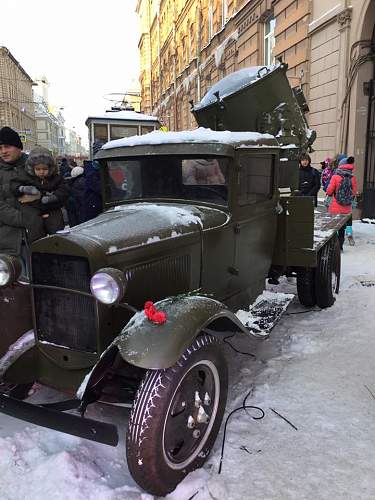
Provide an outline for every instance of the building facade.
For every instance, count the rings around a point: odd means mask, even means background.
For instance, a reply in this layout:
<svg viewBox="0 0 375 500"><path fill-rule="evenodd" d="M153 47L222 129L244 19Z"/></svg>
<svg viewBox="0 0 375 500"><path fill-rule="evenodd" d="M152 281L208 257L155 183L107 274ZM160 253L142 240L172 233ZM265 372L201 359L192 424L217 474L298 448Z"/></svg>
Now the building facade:
<svg viewBox="0 0 375 500"><path fill-rule="evenodd" d="M29 150L36 144L36 123L34 111L33 94L32 88L34 84L31 78L22 67L6 47L0 47L0 126L8 126L19 132L25 150Z"/></svg>
<svg viewBox="0 0 375 500"><path fill-rule="evenodd" d="M207 0L139 0L137 10L140 18L141 34L139 45L141 65L142 110L160 117L168 128L176 130L195 127L193 116L189 112L190 106L189 101L198 102L208 89L216 82L232 72L248 66L272 64L276 58L281 58L289 64L288 75L294 85L306 86L307 79L308 31L310 8L311 3L307 0Z"/></svg>
<svg viewBox="0 0 375 500"><path fill-rule="evenodd" d="M313 159L317 162L338 152L355 155L356 173L360 190L364 197L363 215L375 218L375 91L374 87L375 73L375 0L354 0L350 2L331 0L313 0L311 19L308 30L310 42L308 99L310 108L309 123L317 132L317 139L314 145Z"/></svg>
<svg viewBox="0 0 375 500"><path fill-rule="evenodd" d="M196 124L190 110L190 101L197 103L214 83L232 72L245 67L268 65L280 58L289 65L288 74L292 86L301 86L308 100L310 111L307 117L311 127L318 132L312 155L314 164L338 152L356 155L357 174L361 191L366 189L366 183L375 190L375 172L374 115L371 111L373 105L374 51L375 0L342 0L138 0L137 10L140 20L141 33L139 43L141 70L140 74L142 110L159 117L169 129L176 130L195 128Z"/></svg>
<svg viewBox="0 0 375 500"><path fill-rule="evenodd" d="M58 155L60 146L59 141L60 126L58 121L54 115L50 111L47 103L41 95L34 93L35 108L36 126L37 144L48 149L53 155Z"/></svg>

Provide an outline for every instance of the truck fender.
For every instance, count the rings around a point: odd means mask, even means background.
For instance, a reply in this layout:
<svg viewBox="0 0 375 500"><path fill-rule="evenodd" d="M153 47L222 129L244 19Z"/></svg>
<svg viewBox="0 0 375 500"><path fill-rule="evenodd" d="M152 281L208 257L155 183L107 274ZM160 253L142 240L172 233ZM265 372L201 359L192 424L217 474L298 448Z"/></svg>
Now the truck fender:
<svg viewBox="0 0 375 500"><path fill-rule="evenodd" d="M165 299L154 304L157 309L166 313L166 322L162 324L155 324L148 319L143 311L137 312L131 319L102 355L100 359L93 369L85 378L77 394L80 399L84 398L86 390L97 383L112 365L119 353L126 363L145 369L166 369L174 365L200 332L206 328L210 328L210 333L217 336L224 331L243 331L248 333L245 327L231 311L223 303L208 297L195 295Z"/></svg>

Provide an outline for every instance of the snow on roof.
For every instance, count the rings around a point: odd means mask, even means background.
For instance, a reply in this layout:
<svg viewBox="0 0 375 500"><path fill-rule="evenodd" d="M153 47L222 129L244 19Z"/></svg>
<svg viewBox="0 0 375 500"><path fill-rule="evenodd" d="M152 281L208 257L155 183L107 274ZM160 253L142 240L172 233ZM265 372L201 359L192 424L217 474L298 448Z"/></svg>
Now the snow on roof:
<svg viewBox="0 0 375 500"><path fill-rule="evenodd" d="M217 99L214 93L219 92L219 97L223 98L248 86L265 76L267 69L269 73L279 66L274 65L268 67L260 66L256 66L242 69L230 74L215 84L211 88L202 99L195 107L195 109L199 109L217 101Z"/></svg>
<svg viewBox="0 0 375 500"><path fill-rule="evenodd" d="M134 120L141 121L154 121L158 122L159 121L157 117L136 112L137 111L124 110L122 111L115 111L107 112L103 115L89 116L86 121L93 120L127 120L136 121Z"/></svg>
<svg viewBox="0 0 375 500"><path fill-rule="evenodd" d="M212 143L235 144L241 144L248 143L258 145L259 140L265 142L268 146L277 146L276 138L269 134L262 134L255 132L242 132L216 131L206 128L201 127L191 131L170 132L156 131L140 136L133 136L126 138L110 141L103 145L101 149L110 149L119 147L123 147L145 145L155 145L177 143Z"/></svg>

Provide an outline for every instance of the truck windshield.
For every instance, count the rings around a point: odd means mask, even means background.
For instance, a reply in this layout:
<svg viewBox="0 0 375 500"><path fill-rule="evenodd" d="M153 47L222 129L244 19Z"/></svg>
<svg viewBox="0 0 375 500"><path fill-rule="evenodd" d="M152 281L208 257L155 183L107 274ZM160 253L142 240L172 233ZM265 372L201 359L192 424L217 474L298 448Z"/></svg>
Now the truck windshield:
<svg viewBox="0 0 375 500"><path fill-rule="evenodd" d="M202 201L222 205L227 205L228 195L227 183L228 167L228 159L223 157L204 157L151 156L139 158L135 157L124 160L109 160L106 164L106 202L111 203L134 199L167 198Z"/></svg>

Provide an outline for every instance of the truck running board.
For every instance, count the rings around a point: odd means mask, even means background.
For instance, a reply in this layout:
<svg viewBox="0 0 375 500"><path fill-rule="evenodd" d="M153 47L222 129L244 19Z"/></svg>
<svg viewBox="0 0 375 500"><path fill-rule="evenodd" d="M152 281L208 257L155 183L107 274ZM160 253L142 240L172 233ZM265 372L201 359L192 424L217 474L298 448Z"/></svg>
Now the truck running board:
<svg viewBox="0 0 375 500"><path fill-rule="evenodd" d="M248 311L240 310L236 312L237 318L242 322L249 332L253 337L264 339L269 337L271 331L283 314L294 297L294 294L277 293L266 291L256 299L256 301L250 306Z"/></svg>
<svg viewBox="0 0 375 500"><path fill-rule="evenodd" d="M24 421L44 427L93 441L112 446L117 446L119 439L117 427L113 425L98 421L93 420L76 415L64 413L53 409L34 404L27 403L2 394L0 394L0 412Z"/></svg>

